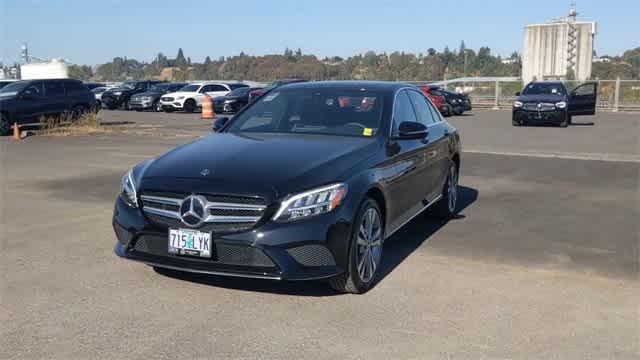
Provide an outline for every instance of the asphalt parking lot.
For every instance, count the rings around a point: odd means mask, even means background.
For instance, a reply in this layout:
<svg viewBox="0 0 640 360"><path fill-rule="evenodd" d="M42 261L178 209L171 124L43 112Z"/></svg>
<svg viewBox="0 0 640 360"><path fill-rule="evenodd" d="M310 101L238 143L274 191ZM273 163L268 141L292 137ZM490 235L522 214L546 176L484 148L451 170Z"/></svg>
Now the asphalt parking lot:
<svg viewBox="0 0 640 360"><path fill-rule="evenodd" d="M640 355L640 284L639 280L640 196L640 114L604 113L576 120L581 122L566 129L551 127L511 127L509 111L480 111L449 119L463 133L462 210L458 218L443 224L425 214L416 218L385 243L382 279L374 289L362 296L335 294L324 283L289 283L232 279L168 272L159 273L141 264L123 261L113 254L112 208L122 174L136 163L208 133L211 124L199 119L199 114L163 114L108 111L101 113L106 126L117 130L100 136L32 137L16 144L7 137L0 139L0 277L0 359L131 359L216 358L253 359L637 359Z"/></svg>

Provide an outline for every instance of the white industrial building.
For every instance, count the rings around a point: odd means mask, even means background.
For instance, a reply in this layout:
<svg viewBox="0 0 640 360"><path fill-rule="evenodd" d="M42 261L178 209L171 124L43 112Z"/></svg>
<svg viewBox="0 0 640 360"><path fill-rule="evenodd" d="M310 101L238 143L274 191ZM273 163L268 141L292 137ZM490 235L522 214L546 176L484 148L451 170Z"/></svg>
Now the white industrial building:
<svg viewBox="0 0 640 360"><path fill-rule="evenodd" d="M574 72L575 80L583 81L589 79L591 75L594 40L596 32L596 23L576 21L576 13L573 8L568 17L548 23L527 25L525 29L525 36L522 60L522 78L525 83L533 80L556 79L566 79L568 73Z"/></svg>

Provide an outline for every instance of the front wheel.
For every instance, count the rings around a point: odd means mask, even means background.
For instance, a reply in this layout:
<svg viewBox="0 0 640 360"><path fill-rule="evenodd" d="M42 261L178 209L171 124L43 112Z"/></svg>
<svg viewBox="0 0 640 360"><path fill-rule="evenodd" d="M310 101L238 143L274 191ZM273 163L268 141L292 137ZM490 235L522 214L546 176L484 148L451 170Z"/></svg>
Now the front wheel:
<svg viewBox="0 0 640 360"><path fill-rule="evenodd" d="M384 223L379 206L375 200L368 198L361 205L354 222L354 227L351 235L347 265L344 273L330 280L331 287L337 291L347 293L362 294L369 290L375 282L380 268L382 256L384 229Z"/></svg>
<svg viewBox="0 0 640 360"><path fill-rule="evenodd" d="M6 113L1 113L0 118L0 136L6 135L10 134L12 125L10 124L9 115Z"/></svg>
<svg viewBox="0 0 640 360"><path fill-rule="evenodd" d="M191 99L190 99L186 101L185 102L183 108L186 113L193 113L195 110L196 106L195 102Z"/></svg>
<svg viewBox="0 0 640 360"><path fill-rule="evenodd" d="M569 116L567 115L565 115L559 124L559 125L561 128L565 128L568 127L569 121Z"/></svg>

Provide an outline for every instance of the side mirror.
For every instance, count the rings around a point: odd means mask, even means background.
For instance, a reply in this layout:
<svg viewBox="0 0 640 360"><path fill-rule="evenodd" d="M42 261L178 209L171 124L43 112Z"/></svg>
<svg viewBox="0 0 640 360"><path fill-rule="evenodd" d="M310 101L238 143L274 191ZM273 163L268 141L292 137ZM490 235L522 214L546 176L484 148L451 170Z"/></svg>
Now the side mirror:
<svg viewBox="0 0 640 360"><path fill-rule="evenodd" d="M515 95L515 96L519 96L522 94L520 92L516 92Z"/></svg>
<svg viewBox="0 0 640 360"><path fill-rule="evenodd" d="M217 132L225 126L229 120L229 118L227 117L215 117L213 121L212 131L215 132Z"/></svg>
<svg viewBox="0 0 640 360"><path fill-rule="evenodd" d="M428 134L428 130L426 126L422 123L409 121L404 121L406 122L401 122L399 126L398 131L396 138L399 139L406 139L404 140L413 139L422 139L426 138Z"/></svg>

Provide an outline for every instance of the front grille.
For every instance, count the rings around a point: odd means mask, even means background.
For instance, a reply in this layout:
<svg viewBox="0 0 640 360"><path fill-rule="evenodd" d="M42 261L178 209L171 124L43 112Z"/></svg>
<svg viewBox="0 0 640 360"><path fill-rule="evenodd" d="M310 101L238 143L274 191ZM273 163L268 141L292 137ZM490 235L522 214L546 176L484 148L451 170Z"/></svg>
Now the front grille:
<svg viewBox="0 0 640 360"><path fill-rule="evenodd" d="M304 266L312 267L317 266L335 266L335 261L330 251L324 246L316 244L311 245L305 245L288 249L287 252L293 257L295 261Z"/></svg>
<svg viewBox="0 0 640 360"><path fill-rule="evenodd" d="M264 199L257 197L236 196L212 194L213 195L202 195L207 199L204 208L204 217L202 225L198 226L199 230L223 233L239 232L249 230L262 218L266 205ZM184 199L188 198L189 194L168 192L146 192L141 195L142 209L146 215L152 222L168 227L184 227L180 214L180 207Z"/></svg>
<svg viewBox="0 0 640 360"><path fill-rule="evenodd" d="M170 102L174 101L174 98L172 97L162 97L162 99L161 97L162 101L166 102Z"/></svg>
<svg viewBox="0 0 640 360"><path fill-rule="evenodd" d="M556 109L555 104L549 103L525 103L523 106L524 110L531 111L555 111ZM540 107L537 106L540 105Z"/></svg>
<svg viewBox="0 0 640 360"><path fill-rule="evenodd" d="M211 262L215 264L241 266L261 267L270 268L275 266L271 259L260 249L254 247L239 245L234 245L214 242L215 251L212 259L181 257L186 260ZM133 249L135 251L151 255L165 257L170 256L168 252L168 240L164 237L152 235L142 235L136 241Z"/></svg>

